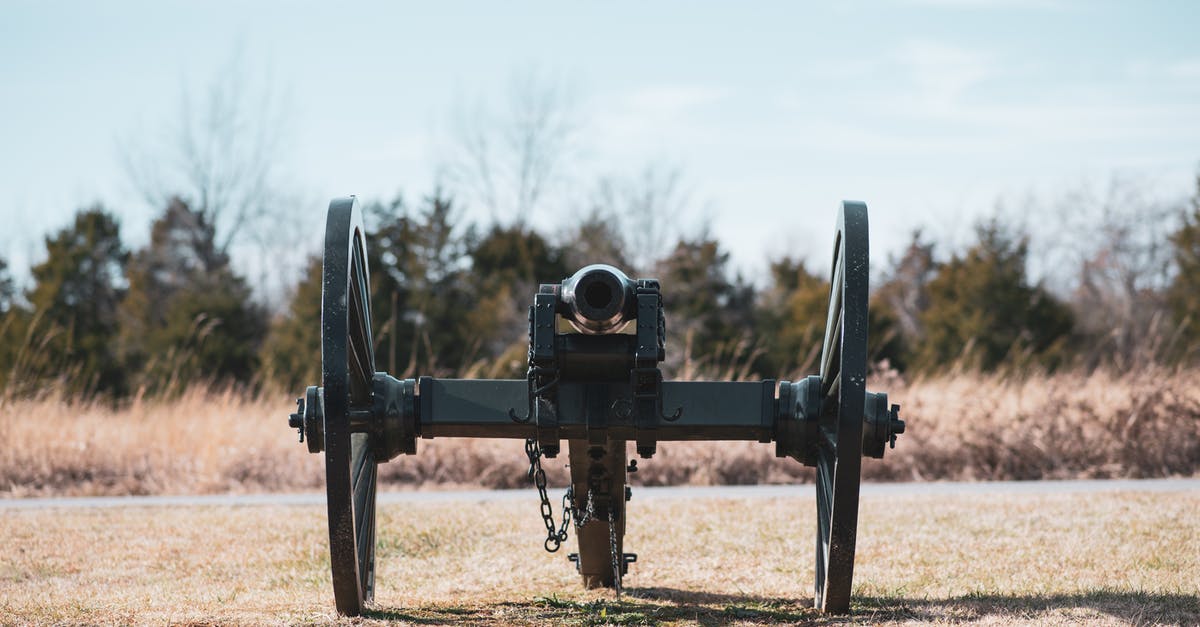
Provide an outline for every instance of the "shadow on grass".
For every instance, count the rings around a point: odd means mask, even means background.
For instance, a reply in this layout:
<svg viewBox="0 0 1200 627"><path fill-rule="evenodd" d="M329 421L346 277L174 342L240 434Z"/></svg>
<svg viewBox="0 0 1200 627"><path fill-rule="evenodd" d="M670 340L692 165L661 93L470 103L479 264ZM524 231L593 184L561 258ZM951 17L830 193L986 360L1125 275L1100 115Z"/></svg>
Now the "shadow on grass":
<svg viewBox="0 0 1200 627"><path fill-rule="evenodd" d="M982 594L974 594L944 599L913 599L886 597L867 597L855 599L854 607L855 617L871 622L916 620L921 621L960 622L993 621L997 619L1008 619L1022 622L1072 618L1079 621L1107 618L1130 624L1165 624L1200 625L1200 596L1103 590L1085 593L1018 596Z"/></svg>
<svg viewBox="0 0 1200 627"><path fill-rule="evenodd" d="M588 626L599 625L650 625L676 623L716 626L747 624L829 625L915 621L920 622L965 623L1010 620L1029 622L1055 618L1081 620L1108 618L1131 624L1200 624L1200 597L1105 591L1083 594L1035 596L974 595L942 599L910 599L899 597L856 597L850 616L823 615L811 607L811 600L776 598L652 587L627 589L621 599L579 601L550 596L523 602L502 602L469 606L431 606L416 608L379 608L366 612L365 618L422 625L470 624L546 624Z"/></svg>
<svg viewBox="0 0 1200 627"><path fill-rule="evenodd" d="M822 617L809 603L791 599L774 599L740 595L729 595L662 588L626 588L621 599L601 599L590 601L579 601L555 596L541 597L524 602L501 602L470 607L460 606L430 606L418 608L377 608L363 614L367 618L429 625L454 624L545 624L586 626L599 625L654 625L662 623L696 623L702 625L727 625L735 623L792 624L813 623Z"/></svg>

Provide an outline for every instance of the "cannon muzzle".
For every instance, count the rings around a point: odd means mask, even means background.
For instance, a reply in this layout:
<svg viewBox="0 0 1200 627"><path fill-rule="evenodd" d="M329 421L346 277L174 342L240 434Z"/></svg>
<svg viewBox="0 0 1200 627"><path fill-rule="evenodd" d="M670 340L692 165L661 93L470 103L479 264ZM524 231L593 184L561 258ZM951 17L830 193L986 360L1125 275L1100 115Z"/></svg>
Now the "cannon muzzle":
<svg viewBox="0 0 1200 627"><path fill-rule="evenodd" d="M561 301L566 310L563 315L579 333L596 335L617 332L636 315L635 283L617 268L603 264L595 264L584 267L562 283Z"/></svg>

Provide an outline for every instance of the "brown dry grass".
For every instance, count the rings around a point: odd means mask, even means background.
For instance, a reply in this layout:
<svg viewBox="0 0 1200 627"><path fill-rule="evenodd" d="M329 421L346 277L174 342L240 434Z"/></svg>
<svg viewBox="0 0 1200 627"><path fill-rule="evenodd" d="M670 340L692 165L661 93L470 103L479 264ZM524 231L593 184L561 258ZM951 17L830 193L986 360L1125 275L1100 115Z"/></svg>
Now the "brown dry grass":
<svg viewBox="0 0 1200 627"><path fill-rule="evenodd" d="M1200 470L1200 372L1153 370L1129 375L1068 373L1023 379L967 374L915 381L871 381L871 388L888 390L892 399L902 403L909 430L883 461L864 462L864 478L871 480L964 480L1192 476ZM319 456L309 456L284 424L293 400L285 395L246 396L233 393L193 389L174 401L138 400L117 410L102 404L47 398L36 400L0 400L0 494L7 496L238 492L321 489L324 477ZM664 443L655 459L643 463L634 481L646 484L739 484L811 481L811 471L790 460L773 458L773 446L754 443ZM380 468L386 486L410 488L428 486L515 487L526 485L520 441L438 440L419 442L418 456L398 458ZM552 481L566 481L561 462L548 465Z"/></svg>
<svg viewBox="0 0 1200 627"><path fill-rule="evenodd" d="M865 497L862 502L853 618L823 617L811 609L814 505L809 499L636 499L632 503L627 547L641 555L626 579L627 594L617 603L609 593L583 591L564 556L543 553L535 502L397 504L380 508L377 608L366 618L351 622L333 615L323 507L205 507L3 511L0 532L7 548L0 553L0 624L48 623L295 624L649 624L876 623L1065 624L1200 624L1200 493L1108 494L960 497Z"/></svg>

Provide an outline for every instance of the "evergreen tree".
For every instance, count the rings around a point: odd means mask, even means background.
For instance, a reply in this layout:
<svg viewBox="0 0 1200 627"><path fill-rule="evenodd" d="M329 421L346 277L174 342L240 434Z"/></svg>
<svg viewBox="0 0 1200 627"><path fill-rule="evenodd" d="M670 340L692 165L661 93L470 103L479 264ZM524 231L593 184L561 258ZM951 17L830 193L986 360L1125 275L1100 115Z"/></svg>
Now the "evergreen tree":
<svg viewBox="0 0 1200 627"><path fill-rule="evenodd" d="M916 358L919 366L926 371L943 369L960 361L987 371L1003 365L1022 366L1032 363L1053 367L1065 357L1065 346L1074 327L1070 311L1040 286L1030 285L1026 278L1027 238L1014 236L995 220L977 227L977 243L961 256L956 255L948 262L939 266L933 279L928 284L929 306L919 317L924 334L918 345Z"/></svg>
<svg viewBox="0 0 1200 627"><path fill-rule="evenodd" d="M492 366L482 374L489 376L520 377L525 374L528 328L528 310L539 284L560 282L575 270L568 266L563 252L538 233L520 226L506 227L495 225L470 247L471 271L467 284L470 296L467 323L473 334L480 358L492 362Z"/></svg>
<svg viewBox="0 0 1200 627"><path fill-rule="evenodd" d="M924 334L920 323L921 315L929 306L928 285L936 274L935 245L925 239L918 229L911 234L910 241L900 258L889 258L889 267L885 272L883 282L873 295L873 304L883 305L894 314L899 331L905 338L918 339Z"/></svg>
<svg viewBox="0 0 1200 627"><path fill-rule="evenodd" d="M321 333L322 257L314 254L309 260L302 278L296 286L287 311L273 320L263 347L262 360L267 380L298 392L304 385L321 385Z"/></svg>
<svg viewBox="0 0 1200 627"><path fill-rule="evenodd" d="M122 348L128 365L140 373L143 388L162 391L197 381L249 382L257 370L259 348L266 330L265 313L251 301L251 293L244 280L231 270L228 257L215 245L214 228L207 218L176 197L170 201L162 216L153 223L150 243L135 255L128 267L129 293L122 306Z"/></svg>
<svg viewBox="0 0 1200 627"><path fill-rule="evenodd" d="M480 343L470 326L470 318L479 308L468 286L468 248L473 236L470 230L463 232L456 228L457 209L452 199L439 189L424 200L420 208L412 212L399 197L387 205L373 205L366 210L372 225L367 236L372 278L372 297L377 363L405 376L458 374L479 349Z"/></svg>
<svg viewBox="0 0 1200 627"><path fill-rule="evenodd" d="M99 206L77 212L72 225L45 239L47 259L32 268L33 287L25 294L33 312L21 334L29 340L18 349L16 368L26 384L57 378L70 393L122 393L126 383L125 372L115 355L115 340L118 328L117 309L123 295L121 281L128 254L121 241L119 224L114 216Z"/></svg>
<svg viewBox="0 0 1200 627"><path fill-rule="evenodd" d="M761 294L758 306L756 327L767 342L763 375L768 376L787 377L796 374L803 375L815 372L823 339L829 295L829 282L809 272L800 259L782 258L770 262L771 285Z"/></svg>
<svg viewBox="0 0 1200 627"><path fill-rule="evenodd" d="M817 374L828 312L830 284L825 278L809 272L800 260L785 258L770 262L772 282L759 298L756 327L766 343L762 371L765 376L795 377ZM868 360L873 364L886 360L890 366L903 370L905 364L904 345L895 316L886 302L871 296L868 313Z"/></svg>
<svg viewBox="0 0 1200 627"><path fill-rule="evenodd" d="M559 282L575 270L567 266L564 252L536 232L519 227L503 227L495 224L491 229L471 250L472 266L475 275L483 280L532 286L531 295L539 283Z"/></svg>
<svg viewBox="0 0 1200 627"><path fill-rule="evenodd" d="M22 313L14 304L15 290L6 260L0 257L0 398L4 397L8 391L8 379L13 370L21 340L20 333L20 327L24 326Z"/></svg>
<svg viewBox="0 0 1200 627"><path fill-rule="evenodd" d="M715 239L703 237L695 240L680 240L670 254L659 262L658 270L667 316L668 347L667 352L667 366L685 376L694 376L702 372L707 376L723 377L749 376L762 349L760 338L754 334L754 289L738 277L730 279L728 269L729 253L723 250Z"/></svg>
<svg viewBox="0 0 1200 627"><path fill-rule="evenodd" d="M1189 210L1184 214L1181 227L1170 237L1173 251L1174 276L1167 290L1167 300L1177 332L1173 352L1178 356L1191 361L1200 356L1200 173L1196 177L1196 190L1189 202Z"/></svg>

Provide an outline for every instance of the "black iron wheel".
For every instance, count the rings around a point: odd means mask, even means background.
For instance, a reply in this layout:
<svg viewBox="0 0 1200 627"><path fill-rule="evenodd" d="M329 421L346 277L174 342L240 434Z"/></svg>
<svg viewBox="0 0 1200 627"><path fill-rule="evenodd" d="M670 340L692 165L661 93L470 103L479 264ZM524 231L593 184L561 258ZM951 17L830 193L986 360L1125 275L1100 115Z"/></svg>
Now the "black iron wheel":
<svg viewBox="0 0 1200 627"><path fill-rule="evenodd" d="M868 228L867 209L864 203L845 201L840 210L834 248L828 313L820 365L822 404L817 451L817 528L815 606L825 612L844 613L849 611L854 561L860 483L867 358L868 288Z"/></svg>
<svg viewBox="0 0 1200 627"><path fill-rule="evenodd" d="M372 408L371 391L375 365L371 327L369 273L361 213L354 197L332 200L328 211L323 266L322 319L322 368L327 498L332 576L337 611L343 615L357 616L372 602L374 589L376 460L372 452L374 435L352 428L352 414Z"/></svg>

